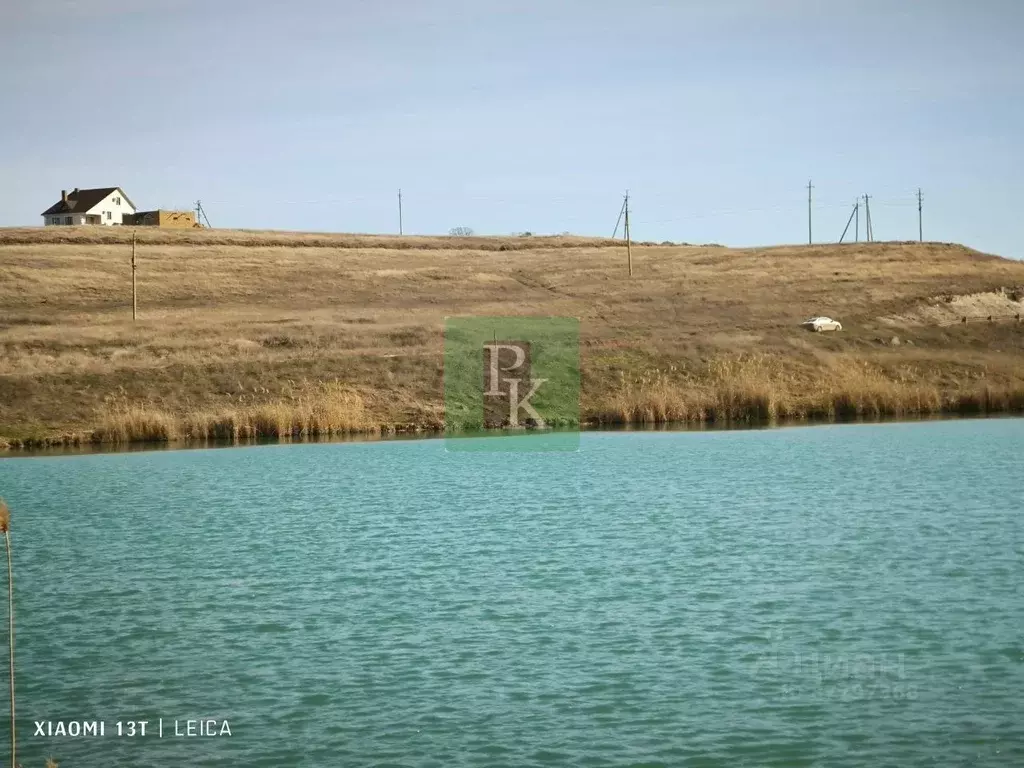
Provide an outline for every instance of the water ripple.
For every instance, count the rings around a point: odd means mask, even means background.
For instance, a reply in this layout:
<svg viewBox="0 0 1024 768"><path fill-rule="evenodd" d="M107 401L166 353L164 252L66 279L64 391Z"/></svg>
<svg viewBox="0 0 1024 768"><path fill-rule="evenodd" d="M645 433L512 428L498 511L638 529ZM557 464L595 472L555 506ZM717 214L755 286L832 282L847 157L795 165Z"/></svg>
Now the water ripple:
<svg viewBox="0 0 1024 768"><path fill-rule="evenodd" d="M66 765L199 766L814 766L915 765L1014 766L1024 764L1024 581L1021 497L1024 421L1001 420L727 432L586 434L577 455L445 453L443 441L313 445L5 460L0 463L0 488L15 511L20 733L25 766L54 754ZM53 738L31 736L33 719L148 720L228 719L231 737Z"/></svg>

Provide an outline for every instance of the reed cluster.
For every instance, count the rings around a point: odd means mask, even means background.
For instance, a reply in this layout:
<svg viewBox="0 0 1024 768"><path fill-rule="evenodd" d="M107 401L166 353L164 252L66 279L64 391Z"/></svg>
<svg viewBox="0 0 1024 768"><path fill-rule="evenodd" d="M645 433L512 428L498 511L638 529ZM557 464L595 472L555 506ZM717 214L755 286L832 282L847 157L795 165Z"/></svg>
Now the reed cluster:
<svg viewBox="0 0 1024 768"><path fill-rule="evenodd" d="M700 369L649 368L633 375L621 370L613 383L584 393L579 423L585 425L648 425L677 423L764 424L807 421L847 421L943 414L972 415L1024 412L1024 383L984 381L946 391L911 374L888 372L865 361L838 356L822 368L795 369L784 359L766 353L716 357ZM108 399L98 415L98 426L90 433L68 434L47 444L107 443L114 444L190 441L268 441L314 439L356 434L479 430L481 425L458 414L445 420L442 403L417 403L420 421L400 425L387 418L387 407L371 407L363 393L336 381L317 384L272 400L239 399L235 405L212 412L172 412L157 403L132 401L124 397ZM375 399L386 404L400 398L400 393L381 392ZM550 426L575 427L574 419L553 419Z"/></svg>
<svg viewBox="0 0 1024 768"><path fill-rule="evenodd" d="M100 416L100 425L93 433L93 441L106 443L161 442L180 440L224 440L313 438L374 431L378 428L369 420L363 397L357 392L337 382L322 382L311 390L270 402L241 402L235 407L212 413L172 414L156 405L134 403L123 400L107 404Z"/></svg>
<svg viewBox="0 0 1024 768"><path fill-rule="evenodd" d="M834 360L813 374L788 368L784 360L766 355L756 354L717 358L698 373L653 369L634 376L620 375L619 386L587 412L587 422L598 424L661 424L675 422L768 423L814 419L837 421L937 414L976 414L1024 412L1024 384L980 383L971 388L944 393L938 386L919 381L908 375L892 375L867 362L844 358Z"/></svg>

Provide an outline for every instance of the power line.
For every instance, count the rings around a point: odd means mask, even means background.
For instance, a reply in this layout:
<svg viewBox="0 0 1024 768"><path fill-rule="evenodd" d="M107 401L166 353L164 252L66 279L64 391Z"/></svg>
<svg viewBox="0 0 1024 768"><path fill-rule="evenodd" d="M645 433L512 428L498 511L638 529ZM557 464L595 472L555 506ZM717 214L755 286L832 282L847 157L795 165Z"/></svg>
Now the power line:
<svg viewBox="0 0 1024 768"><path fill-rule="evenodd" d="M792 211L792 204L786 205L730 209L716 209L660 218L655 217L643 219L641 223L652 225L661 225L679 222L740 215ZM849 210L849 203L833 203L825 204L815 201L812 209L817 212L840 209ZM871 196L875 201L876 207L889 208L905 207L914 203L896 200L879 200ZM633 223L640 221L633 218Z"/></svg>
<svg viewBox="0 0 1024 768"><path fill-rule="evenodd" d="M677 198L665 192L651 197L645 196L645 214L642 220L635 220L635 211L629 210L630 227L638 222L643 226L687 226L686 222L724 217L757 215L792 210L795 195L787 205L785 196L778 205L723 208L679 211ZM923 242L923 194L918 187L912 196L906 189L902 198L875 198L869 195L858 196L853 213L854 240L859 243L860 229L860 206L864 205L867 242L875 240L869 200L874 199L877 207L897 209L916 204L918 208L919 226L919 240ZM514 194L471 194L454 194L455 202L484 208L493 203L524 209L537 200ZM586 210L591 204L590 194L584 193L581 197L551 196L545 200L566 209L553 212L553 218L564 220L565 224L588 219ZM814 196L815 184L810 179L807 183L808 243L813 244L813 213L841 209L849 215L849 203L836 202L834 198ZM361 204L380 200L379 196L357 194L348 196L330 195L320 199L264 201L261 205L269 204L276 207L292 205ZM404 236L404 190L398 187L396 195L399 234ZM616 239L626 213L627 202L624 197L611 238ZM197 222L212 226L201 201L196 201L195 208ZM228 210L251 207L246 200L234 200L221 203ZM840 241L844 242L851 224L849 218ZM429 197L440 196L437 192Z"/></svg>
<svg viewBox="0 0 1024 768"><path fill-rule="evenodd" d="M250 202L234 200L214 200L207 202L228 209L263 208L268 205L276 207L371 203L380 200L380 196L364 195L354 195L350 197L327 196L322 198L301 200L271 199ZM794 199L789 203L781 203L776 205L729 208L715 208L660 220L665 221L756 213L780 212L791 209L798 201ZM524 196L458 195L457 199L462 202L506 204L537 202L535 197ZM679 202L676 198L668 195L649 197L645 195L645 205L649 210L661 208L675 209ZM815 212L835 209L847 209L848 203L830 199L812 198L812 207ZM876 206L891 207L904 207L916 204L911 199L876 199ZM544 198L546 203L579 205L582 198L560 195ZM438 197L441 193L434 193L433 197Z"/></svg>

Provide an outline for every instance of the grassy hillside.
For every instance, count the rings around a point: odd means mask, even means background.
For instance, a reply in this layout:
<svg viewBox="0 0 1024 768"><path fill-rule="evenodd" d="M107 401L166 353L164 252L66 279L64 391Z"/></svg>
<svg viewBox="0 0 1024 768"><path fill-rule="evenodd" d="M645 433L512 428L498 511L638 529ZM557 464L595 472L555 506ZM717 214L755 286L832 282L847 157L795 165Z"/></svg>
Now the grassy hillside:
<svg viewBox="0 0 1024 768"><path fill-rule="evenodd" d="M1024 410L1024 276L1024 264L945 244L883 243L737 249L708 246L638 244L633 250L634 276L628 279L622 243L566 237L444 238L330 235L267 232L138 230L139 322L131 319L130 229L93 227L0 230L0 435L10 444L43 439L125 439L436 428L442 425L442 326L445 315L566 315L581 319L582 418L594 422L874 416L944 411ZM811 334L797 325L814 313L835 316L845 325L839 334Z"/></svg>

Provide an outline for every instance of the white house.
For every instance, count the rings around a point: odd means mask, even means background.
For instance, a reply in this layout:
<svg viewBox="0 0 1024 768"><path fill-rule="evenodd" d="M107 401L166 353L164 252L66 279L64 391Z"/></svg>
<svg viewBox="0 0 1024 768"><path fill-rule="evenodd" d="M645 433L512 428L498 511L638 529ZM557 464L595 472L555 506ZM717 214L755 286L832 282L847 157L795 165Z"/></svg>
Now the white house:
<svg viewBox="0 0 1024 768"><path fill-rule="evenodd" d="M121 225L126 215L132 218L136 212L136 208L119 187L112 188L84 189L75 188L70 193L62 189L60 200L41 214L44 219L44 226L65 225Z"/></svg>

